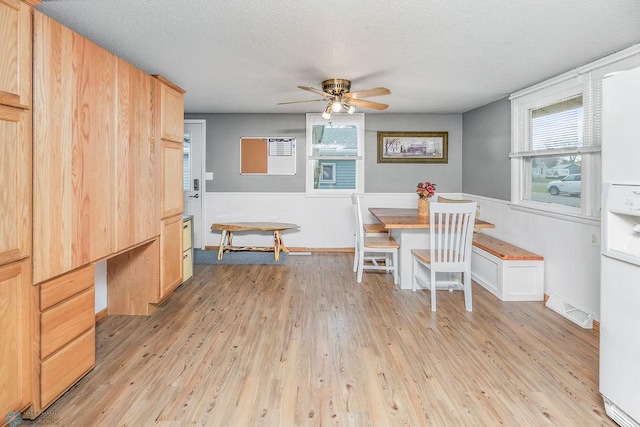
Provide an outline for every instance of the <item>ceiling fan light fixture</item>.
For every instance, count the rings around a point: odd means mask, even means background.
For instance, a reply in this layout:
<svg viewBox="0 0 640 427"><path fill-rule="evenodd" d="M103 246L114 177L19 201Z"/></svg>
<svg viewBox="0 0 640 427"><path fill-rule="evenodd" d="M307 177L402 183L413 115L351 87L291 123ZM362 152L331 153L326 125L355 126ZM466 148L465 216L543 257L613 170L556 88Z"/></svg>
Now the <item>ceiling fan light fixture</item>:
<svg viewBox="0 0 640 427"><path fill-rule="evenodd" d="M341 111L343 107L342 106L341 101L338 97L331 102L331 108L332 112L337 113Z"/></svg>
<svg viewBox="0 0 640 427"><path fill-rule="evenodd" d="M332 102L330 102L327 106L322 114L322 118L326 120L329 120L331 116L332 106Z"/></svg>
<svg viewBox="0 0 640 427"><path fill-rule="evenodd" d="M347 104L348 103L343 103L342 107L349 115L353 115L355 112L355 106Z"/></svg>

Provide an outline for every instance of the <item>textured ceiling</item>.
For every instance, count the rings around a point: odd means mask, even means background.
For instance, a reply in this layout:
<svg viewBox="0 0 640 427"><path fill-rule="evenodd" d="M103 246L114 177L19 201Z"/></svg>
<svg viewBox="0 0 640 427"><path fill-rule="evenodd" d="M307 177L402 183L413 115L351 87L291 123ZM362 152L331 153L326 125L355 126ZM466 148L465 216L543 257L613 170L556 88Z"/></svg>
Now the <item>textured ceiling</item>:
<svg viewBox="0 0 640 427"><path fill-rule="evenodd" d="M284 1L247 0L237 1L203 0L55 0L42 2L38 9L151 74L161 74L186 90L185 112L216 113L291 113L320 112L325 104L316 102L279 106L278 102L317 99L317 95L297 89L298 85L321 88L321 81L328 78L344 78L352 80L352 91L381 86L391 89L391 95L370 99L389 104L388 113L460 113L486 104L528 86L640 42L640 0L634 0L453 0Z"/></svg>

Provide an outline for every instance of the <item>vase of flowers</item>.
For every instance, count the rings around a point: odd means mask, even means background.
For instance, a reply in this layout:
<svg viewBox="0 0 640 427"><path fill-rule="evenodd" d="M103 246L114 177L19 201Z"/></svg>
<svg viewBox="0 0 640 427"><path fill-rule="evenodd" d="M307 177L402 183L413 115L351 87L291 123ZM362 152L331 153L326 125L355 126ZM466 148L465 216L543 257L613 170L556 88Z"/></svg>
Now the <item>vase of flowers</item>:
<svg viewBox="0 0 640 427"><path fill-rule="evenodd" d="M435 194L436 184L426 181L428 182L418 182L416 192L419 196L418 203L418 216L429 216L429 199Z"/></svg>

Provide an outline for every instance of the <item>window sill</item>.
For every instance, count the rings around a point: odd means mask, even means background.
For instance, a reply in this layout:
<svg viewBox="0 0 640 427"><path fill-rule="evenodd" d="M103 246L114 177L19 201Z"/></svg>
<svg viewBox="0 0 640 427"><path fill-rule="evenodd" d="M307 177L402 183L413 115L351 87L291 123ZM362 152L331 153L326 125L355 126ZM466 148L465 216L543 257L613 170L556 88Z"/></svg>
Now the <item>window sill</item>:
<svg viewBox="0 0 640 427"><path fill-rule="evenodd" d="M511 209L519 211L544 216L552 218L564 220L587 225L599 227L601 221L600 217L592 217L577 213L558 210L544 209L535 205L509 202L508 204Z"/></svg>

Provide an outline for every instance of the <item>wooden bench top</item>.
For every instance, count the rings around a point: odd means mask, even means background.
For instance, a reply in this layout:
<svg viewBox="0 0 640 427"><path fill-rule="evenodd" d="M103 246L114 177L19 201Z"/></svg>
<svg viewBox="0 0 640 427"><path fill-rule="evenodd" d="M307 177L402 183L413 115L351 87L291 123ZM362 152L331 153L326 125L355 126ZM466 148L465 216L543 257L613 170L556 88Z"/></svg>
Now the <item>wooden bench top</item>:
<svg viewBox="0 0 640 427"><path fill-rule="evenodd" d="M544 258L539 255L493 237L483 233L474 233L473 245L495 256L504 260L543 260Z"/></svg>
<svg viewBox="0 0 640 427"><path fill-rule="evenodd" d="M290 223L268 222L230 222L228 223L214 223L211 227L212 230L242 231L281 231L291 229L299 228L298 225Z"/></svg>

